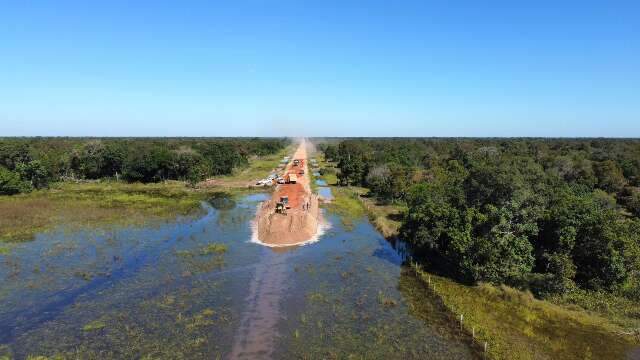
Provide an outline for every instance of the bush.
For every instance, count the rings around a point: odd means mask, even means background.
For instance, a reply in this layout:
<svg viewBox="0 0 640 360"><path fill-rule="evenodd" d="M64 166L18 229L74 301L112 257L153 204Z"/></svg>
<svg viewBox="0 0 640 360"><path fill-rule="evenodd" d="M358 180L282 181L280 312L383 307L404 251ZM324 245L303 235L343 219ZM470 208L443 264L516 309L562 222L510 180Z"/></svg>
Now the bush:
<svg viewBox="0 0 640 360"><path fill-rule="evenodd" d="M12 195L30 191L31 189L28 183L23 181L18 173L10 171L4 167L0 167L0 195Z"/></svg>

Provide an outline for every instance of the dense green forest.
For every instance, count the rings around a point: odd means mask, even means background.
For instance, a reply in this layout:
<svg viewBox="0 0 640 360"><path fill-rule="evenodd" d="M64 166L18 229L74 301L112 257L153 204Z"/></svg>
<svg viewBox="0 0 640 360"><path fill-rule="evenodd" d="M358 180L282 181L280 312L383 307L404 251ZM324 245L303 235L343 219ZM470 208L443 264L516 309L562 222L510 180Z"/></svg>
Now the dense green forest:
<svg viewBox="0 0 640 360"><path fill-rule="evenodd" d="M234 168L246 166L250 156L272 154L284 148L289 142L284 139L250 138L91 138L2 138L0 142L0 195L11 195L45 187L52 181L87 179L115 178L131 182L156 182L170 179L183 180L194 183L211 176L231 173Z"/></svg>
<svg viewBox="0 0 640 360"><path fill-rule="evenodd" d="M433 270L467 283L487 282L527 289L541 297L569 294L612 294L640 302L640 140L582 139L347 139L340 141L330 141L320 146L326 158L339 164L339 184L366 186L381 202L407 205L400 236L411 245L414 254Z"/></svg>

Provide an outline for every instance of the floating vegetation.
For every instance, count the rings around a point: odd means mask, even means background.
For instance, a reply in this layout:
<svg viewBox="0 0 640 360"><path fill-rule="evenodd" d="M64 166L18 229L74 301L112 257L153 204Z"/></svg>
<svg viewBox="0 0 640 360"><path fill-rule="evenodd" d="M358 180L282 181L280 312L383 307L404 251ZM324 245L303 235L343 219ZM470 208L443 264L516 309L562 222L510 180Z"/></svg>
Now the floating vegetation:
<svg viewBox="0 0 640 360"><path fill-rule="evenodd" d="M215 243L213 243L208 245L203 248L201 253L202 255L219 254L224 254L227 250L227 245L223 244Z"/></svg>
<svg viewBox="0 0 640 360"><path fill-rule="evenodd" d="M90 281L93 277L93 275L86 271L78 271L74 273L75 278L76 277L82 279L86 281Z"/></svg>
<svg viewBox="0 0 640 360"><path fill-rule="evenodd" d="M215 323L213 318L215 311L210 308L206 308L199 313L189 318L184 318L180 317L177 322L184 324L186 330L191 331L197 330L202 327L212 326Z"/></svg>
<svg viewBox="0 0 640 360"><path fill-rule="evenodd" d="M88 323L83 326L82 330L86 332L90 332L100 330L106 327L106 323L103 321L99 320L95 320Z"/></svg>
<svg viewBox="0 0 640 360"><path fill-rule="evenodd" d="M10 253L11 249L9 246L5 245L4 245L0 243L0 255L8 255Z"/></svg>

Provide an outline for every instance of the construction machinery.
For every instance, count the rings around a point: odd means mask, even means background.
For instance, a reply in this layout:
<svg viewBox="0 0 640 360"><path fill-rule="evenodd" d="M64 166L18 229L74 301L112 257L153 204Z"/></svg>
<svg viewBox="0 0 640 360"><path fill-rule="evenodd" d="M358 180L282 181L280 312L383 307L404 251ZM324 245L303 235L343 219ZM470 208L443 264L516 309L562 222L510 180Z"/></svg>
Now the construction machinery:
<svg viewBox="0 0 640 360"><path fill-rule="evenodd" d="M284 204L285 207L289 208L289 200L288 196L281 196L279 202L283 204Z"/></svg>
<svg viewBox="0 0 640 360"><path fill-rule="evenodd" d="M277 202L275 208L275 213L277 213L286 215L287 214L287 210L285 204L281 202Z"/></svg>

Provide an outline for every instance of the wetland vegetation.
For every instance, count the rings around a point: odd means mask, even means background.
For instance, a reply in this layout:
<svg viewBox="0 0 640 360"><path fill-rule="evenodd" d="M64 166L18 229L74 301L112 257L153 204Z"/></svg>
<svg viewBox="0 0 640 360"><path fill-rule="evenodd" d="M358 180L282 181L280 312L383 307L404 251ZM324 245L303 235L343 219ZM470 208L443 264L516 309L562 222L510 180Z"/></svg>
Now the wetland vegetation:
<svg viewBox="0 0 640 360"><path fill-rule="evenodd" d="M640 142L636 140L572 139L332 139L321 145L325 157L338 169L338 183L359 194L374 224L389 236L397 236L406 241L416 260L428 271L442 276L450 286L438 289L438 294L447 304L465 312L466 316L487 316L476 325L492 333L487 339L499 344L492 355L497 358L523 357L588 357L594 354L589 341L604 341L598 351L605 349L612 358L622 358L640 342L640 280L640 258L639 219L635 199L640 192ZM497 293L515 293L525 298L536 295L535 306L512 301L496 302ZM520 318L518 308L529 311ZM549 313L564 321L552 320ZM566 333L580 334L576 336L562 336Z"/></svg>
<svg viewBox="0 0 640 360"><path fill-rule="evenodd" d="M149 183L129 182L121 175L92 180L85 176L51 178L44 186L29 185L23 193L0 196L0 358L220 358L268 350L272 358L400 358L482 358L482 342L487 341L489 358L623 358L638 346L639 310L637 298L637 233L630 232L638 218L627 195L639 186L635 170L625 159L635 152L635 141L616 143L518 140L498 142L493 140L331 140L321 145L314 191L329 191L332 200L323 207L327 226L320 242L297 248L269 249L251 242L251 224L259 202L268 198L263 189L248 189L243 178L267 174L291 148L284 142L260 155L250 155L212 186L196 186L188 177ZM612 265L608 274L579 268L589 261L576 250L588 241L610 241L598 259ZM576 170L586 156L593 170L607 160L605 153L618 160L624 180L603 180L601 171ZM485 249L478 242L505 244L498 256L486 251L480 259L470 256L470 249ZM546 198L553 190L562 189L566 202ZM551 266L560 254L571 271ZM561 234L559 243L540 242L548 234ZM178 149L197 140L178 140L168 148ZM572 160L563 166L561 183L556 157ZM461 313L466 318L462 329L455 319ZM609 184L624 184L614 193ZM68 140L83 149L84 141ZM536 156L526 154L540 146Z"/></svg>

